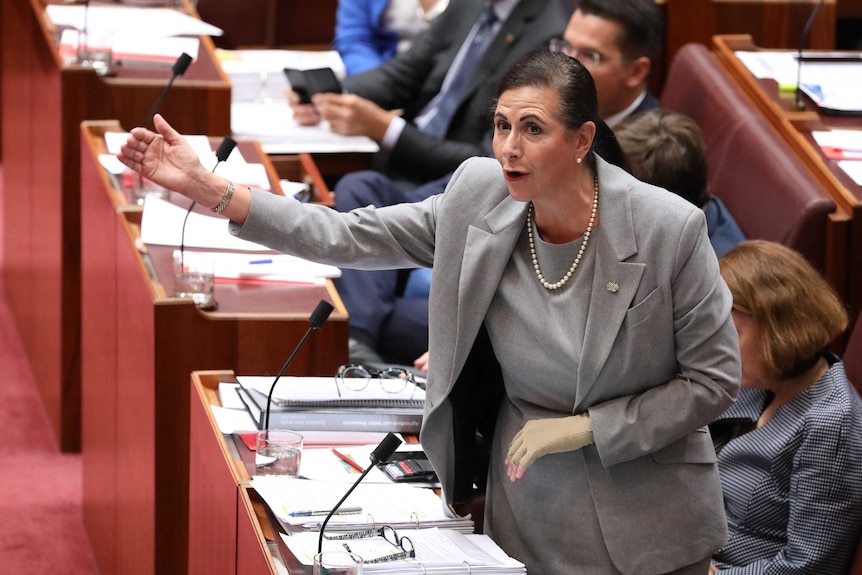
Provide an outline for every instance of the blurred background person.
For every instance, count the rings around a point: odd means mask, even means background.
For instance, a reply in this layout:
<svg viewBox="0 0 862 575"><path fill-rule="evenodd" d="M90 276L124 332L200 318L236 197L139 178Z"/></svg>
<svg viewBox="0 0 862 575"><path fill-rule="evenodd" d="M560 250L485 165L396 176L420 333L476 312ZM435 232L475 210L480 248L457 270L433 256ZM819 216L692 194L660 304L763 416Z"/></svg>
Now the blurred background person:
<svg viewBox="0 0 862 575"><path fill-rule="evenodd" d="M653 60L659 57L664 39L663 23L654 0L580 0L561 39L552 43L552 50L561 51L580 60L593 76L599 96L599 115L612 129L626 117L634 113L658 107L660 102L648 90L647 83Z"/></svg>
<svg viewBox="0 0 862 575"><path fill-rule="evenodd" d="M729 543L714 556L711 573L726 575L844 575L849 567L862 524L862 402L846 378L842 363L826 349L847 328L847 313L833 290L800 254L775 242L755 240L742 243L720 259L720 271L733 296L733 318L738 331L742 372L742 388L735 404L711 426L716 442L729 531Z"/></svg>
<svg viewBox="0 0 862 575"><path fill-rule="evenodd" d="M399 52L405 51L416 34L428 28L430 24L448 5L448 0L339 0L337 5L335 34L332 46L339 54L344 63L347 75L353 75L378 66Z"/></svg>
<svg viewBox="0 0 862 575"><path fill-rule="evenodd" d="M452 172L466 159L473 156L491 156L491 147L486 112L500 78L505 70L529 52L547 46L550 39L561 34L573 9L571 0L449 0L449 5L433 22L428 30L414 37L410 48L371 70L345 78L343 84L346 94L321 93L314 96L311 104L300 104L297 94L288 94L296 122L310 126L325 119L334 132L347 135L364 135L376 141L382 150L374 156L372 167L408 187L414 187Z"/></svg>
<svg viewBox="0 0 862 575"><path fill-rule="evenodd" d="M615 132L618 141L626 155L629 171L640 180L666 189L682 197L705 211L710 241L717 255L721 256L746 238L721 200L709 193L706 148L700 128L694 120L683 114L660 108L655 108L628 117L616 127Z"/></svg>

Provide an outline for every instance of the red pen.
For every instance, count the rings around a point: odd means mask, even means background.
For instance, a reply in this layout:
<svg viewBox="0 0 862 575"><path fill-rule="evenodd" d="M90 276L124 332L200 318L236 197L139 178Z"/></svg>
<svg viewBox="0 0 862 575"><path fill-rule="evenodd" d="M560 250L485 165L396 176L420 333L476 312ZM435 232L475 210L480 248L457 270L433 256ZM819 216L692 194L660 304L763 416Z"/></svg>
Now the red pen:
<svg viewBox="0 0 862 575"><path fill-rule="evenodd" d="M331 449L333 454L346 463L355 470L359 472L363 472L365 470L349 456L341 452L334 448Z"/></svg>

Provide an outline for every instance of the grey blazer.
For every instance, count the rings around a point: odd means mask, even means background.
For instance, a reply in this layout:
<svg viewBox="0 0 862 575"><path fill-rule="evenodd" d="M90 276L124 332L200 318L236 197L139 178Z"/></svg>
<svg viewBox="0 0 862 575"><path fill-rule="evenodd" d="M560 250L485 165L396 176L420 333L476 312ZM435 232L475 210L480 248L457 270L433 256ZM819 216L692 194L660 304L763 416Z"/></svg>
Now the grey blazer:
<svg viewBox="0 0 862 575"><path fill-rule="evenodd" d="M726 524L714 449L706 426L733 402L739 386L738 338L730 316L731 296L719 274L716 258L709 243L702 211L669 192L647 185L598 158L601 233L595 236L596 261L593 297L588 315L573 413L589 410L596 444L584 448L592 495L609 553L622 573L666 573L708 557L726 542ZM491 158L474 158L462 164L443 193L420 203L361 209L345 214L256 191L245 226L233 228L240 236L295 255L340 266L366 269L435 265L429 305L430 371L421 441L441 479L445 500L451 504L456 487L456 458L477 422L461 421L477 407L462 405L476 381L469 360L500 277L525 224L527 205L509 197L499 164Z"/></svg>
<svg viewBox="0 0 862 575"><path fill-rule="evenodd" d="M414 38L409 50L366 72L346 78L344 84L346 90L371 100L386 109L402 109L408 123L391 153L385 155L385 165L380 165L382 155L376 167L381 171L415 181L428 181L452 172L467 158L477 155L491 156L489 106L496 93L498 83L504 72L529 52L545 47L550 39L562 35L573 9L572 0L521 0L493 40L464 94L444 140L424 134L412 122L427 104L440 92L445 76L484 5L481 0L451 0L447 8L432 24L428 30Z"/></svg>

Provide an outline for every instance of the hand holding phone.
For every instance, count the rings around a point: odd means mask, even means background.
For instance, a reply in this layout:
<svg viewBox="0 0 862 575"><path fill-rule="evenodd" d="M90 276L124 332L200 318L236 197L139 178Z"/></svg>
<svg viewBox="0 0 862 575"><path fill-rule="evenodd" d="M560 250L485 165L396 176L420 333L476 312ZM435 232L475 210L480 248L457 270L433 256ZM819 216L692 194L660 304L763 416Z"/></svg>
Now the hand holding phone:
<svg viewBox="0 0 862 575"><path fill-rule="evenodd" d="M318 93L343 93L342 86L331 68L323 68L304 70L285 68L284 70L291 88L299 97L301 104L310 104L312 96Z"/></svg>

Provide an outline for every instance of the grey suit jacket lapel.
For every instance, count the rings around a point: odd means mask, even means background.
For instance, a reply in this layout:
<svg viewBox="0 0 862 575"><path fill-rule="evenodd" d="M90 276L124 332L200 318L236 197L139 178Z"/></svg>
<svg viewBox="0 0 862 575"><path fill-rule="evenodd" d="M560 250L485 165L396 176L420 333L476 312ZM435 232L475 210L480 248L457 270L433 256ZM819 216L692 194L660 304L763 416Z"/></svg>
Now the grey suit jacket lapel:
<svg viewBox="0 0 862 575"><path fill-rule="evenodd" d="M475 226L468 229L462 263L462 276L459 283L458 304L458 321L455 346L456 353L452 365L451 382L463 366L472 347L472 341L481 325L521 231L526 217L527 205L507 197L484 217L487 228L483 229Z"/></svg>
<svg viewBox="0 0 862 575"><path fill-rule="evenodd" d="M595 271L578 376L579 383L576 395L576 410L595 382L606 362L623 321L636 292L646 264L625 262L638 250L634 232L632 208L629 198L619 193L623 185L604 161L599 160L600 204L600 226L609 233L597 234Z"/></svg>

